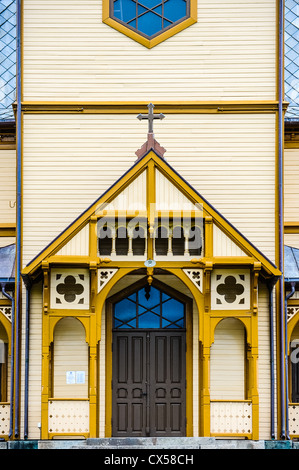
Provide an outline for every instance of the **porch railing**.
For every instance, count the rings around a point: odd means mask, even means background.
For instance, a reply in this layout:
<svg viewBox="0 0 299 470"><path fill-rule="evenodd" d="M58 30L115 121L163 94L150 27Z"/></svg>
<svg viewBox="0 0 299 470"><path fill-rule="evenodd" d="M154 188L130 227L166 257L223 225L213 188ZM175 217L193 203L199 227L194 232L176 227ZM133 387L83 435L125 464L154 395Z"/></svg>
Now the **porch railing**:
<svg viewBox="0 0 299 470"><path fill-rule="evenodd" d="M10 419L10 404L5 402L1 402L3 403L0 403L0 437L4 437L9 435Z"/></svg>
<svg viewBox="0 0 299 470"><path fill-rule="evenodd" d="M212 436L237 436L252 437L252 403L248 400L211 400L210 407L210 414L211 418L210 425L210 431Z"/></svg>
<svg viewBox="0 0 299 470"><path fill-rule="evenodd" d="M48 433L56 435L88 435L89 431L89 400L87 399L57 399L51 398L48 403Z"/></svg>
<svg viewBox="0 0 299 470"><path fill-rule="evenodd" d="M289 432L291 437L299 437L299 403L289 403L288 407L289 421Z"/></svg>

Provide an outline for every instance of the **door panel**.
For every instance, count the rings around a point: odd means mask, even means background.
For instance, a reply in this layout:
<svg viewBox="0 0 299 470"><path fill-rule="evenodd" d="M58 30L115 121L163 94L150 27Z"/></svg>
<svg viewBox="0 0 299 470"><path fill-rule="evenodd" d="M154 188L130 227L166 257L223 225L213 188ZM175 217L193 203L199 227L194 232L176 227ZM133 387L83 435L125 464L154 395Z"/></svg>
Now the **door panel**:
<svg viewBox="0 0 299 470"><path fill-rule="evenodd" d="M113 416L112 427L113 435L120 436L140 436L145 435L145 402L144 397L145 387L146 333L140 333L134 332L134 334L114 333L113 354L113 387L112 391L113 399Z"/></svg>
<svg viewBox="0 0 299 470"><path fill-rule="evenodd" d="M112 423L113 436L185 436L186 367L185 360L185 331L165 332L165 330L145 332L129 331L117 331L113 332L113 352Z"/></svg>
<svg viewBox="0 0 299 470"><path fill-rule="evenodd" d="M151 332L150 350L151 354L150 365L150 382L151 386L150 401L150 409L155 409L155 413L156 419L151 421L150 426L150 431L152 436L185 436L185 417L186 413L185 408L186 389L185 344L185 332L163 332Z"/></svg>

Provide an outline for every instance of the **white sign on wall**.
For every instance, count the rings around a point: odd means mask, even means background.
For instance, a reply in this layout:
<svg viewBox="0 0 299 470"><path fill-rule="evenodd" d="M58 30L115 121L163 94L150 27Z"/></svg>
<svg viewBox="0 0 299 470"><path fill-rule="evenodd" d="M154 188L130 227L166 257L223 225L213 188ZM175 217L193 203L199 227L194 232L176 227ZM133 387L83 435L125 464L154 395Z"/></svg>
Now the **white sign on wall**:
<svg viewBox="0 0 299 470"><path fill-rule="evenodd" d="M85 384L85 371L67 371L66 374L66 383L69 384Z"/></svg>

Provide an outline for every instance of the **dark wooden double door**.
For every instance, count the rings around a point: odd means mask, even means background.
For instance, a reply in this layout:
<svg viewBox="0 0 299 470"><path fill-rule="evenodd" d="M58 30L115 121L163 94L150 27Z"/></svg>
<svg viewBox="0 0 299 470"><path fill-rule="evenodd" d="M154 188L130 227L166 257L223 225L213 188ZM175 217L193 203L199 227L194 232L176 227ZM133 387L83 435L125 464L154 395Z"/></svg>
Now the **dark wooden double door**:
<svg viewBox="0 0 299 470"><path fill-rule="evenodd" d="M133 331L113 331L113 346L112 363L113 369L112 392L112 430L113 436L123 437L130 436L184 436L186 425L186 408L185 404L186 398L186 331L169 331L161 330L145 331L135 330Z"/></svg>

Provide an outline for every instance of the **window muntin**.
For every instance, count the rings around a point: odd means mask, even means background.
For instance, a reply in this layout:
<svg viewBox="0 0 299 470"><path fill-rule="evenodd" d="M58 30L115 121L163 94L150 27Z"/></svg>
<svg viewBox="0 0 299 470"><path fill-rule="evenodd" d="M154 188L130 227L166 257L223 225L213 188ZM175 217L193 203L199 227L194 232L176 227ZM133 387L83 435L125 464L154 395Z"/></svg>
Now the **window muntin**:
<svg viewBox="0 0 299 470"><path fill-rule="evenodd" d="M159 328L166 329L181 329L185 327L185 304L155 287L145 286L127 297L114 304L113 321L113 327L117 329L132 329L136 328L147 329Z"/></svg>
<svg viewBox="0 0 299 470"><path fill-rule="evenodd" d="M162 33L172 27L188 18L190 9L190 0L111 0L111 17L117 21L144 36L150 38Z"/></svg>

